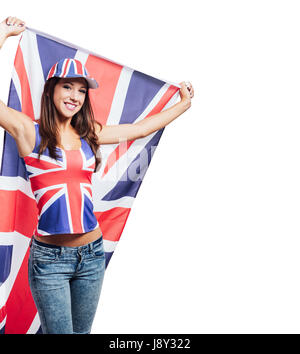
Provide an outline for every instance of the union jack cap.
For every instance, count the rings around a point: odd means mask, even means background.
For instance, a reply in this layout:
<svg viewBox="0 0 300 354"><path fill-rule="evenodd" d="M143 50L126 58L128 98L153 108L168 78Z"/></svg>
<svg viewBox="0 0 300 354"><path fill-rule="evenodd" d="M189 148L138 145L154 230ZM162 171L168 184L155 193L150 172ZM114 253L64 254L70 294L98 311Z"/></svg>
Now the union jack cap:
<svg viewBox="0 0 300 354"><path fill-rule="evenodd" d="M83 64L78 60L69 58L64 58L59 61L55 64L52 67L49 72L46 80L47 80L53 77L66 78L74 78L81 77L85 78L88 83L88 87L94 89L98 88L98 84L96 80L90 76L87 70Z"/></svg>

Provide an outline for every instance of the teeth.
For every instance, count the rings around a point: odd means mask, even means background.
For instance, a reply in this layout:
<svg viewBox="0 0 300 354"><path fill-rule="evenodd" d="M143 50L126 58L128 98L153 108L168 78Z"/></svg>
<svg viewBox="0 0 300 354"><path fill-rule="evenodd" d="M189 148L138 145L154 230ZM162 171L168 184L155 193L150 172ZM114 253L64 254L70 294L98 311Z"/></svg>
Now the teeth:
<svg viewBox="0 0 300 354"><path fill-rule="evenodd" d="M72 109L70 110L74 110L76 106L76 105L71 104L69 103L64 104L68 107L66 108Z"/></svg>

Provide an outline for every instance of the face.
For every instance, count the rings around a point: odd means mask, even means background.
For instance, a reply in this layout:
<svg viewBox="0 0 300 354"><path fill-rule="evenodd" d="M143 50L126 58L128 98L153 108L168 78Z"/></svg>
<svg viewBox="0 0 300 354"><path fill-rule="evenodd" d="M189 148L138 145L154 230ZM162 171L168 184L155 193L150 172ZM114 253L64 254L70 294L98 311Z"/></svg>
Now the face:
<svg viewBox="0 0 300 354"><path fill-rule="evenodd" d="M64 78L59 80L54 89L53 101L58 112L60 118L72 118L82 108L87 92L87 81L83 78Z"/></svg>

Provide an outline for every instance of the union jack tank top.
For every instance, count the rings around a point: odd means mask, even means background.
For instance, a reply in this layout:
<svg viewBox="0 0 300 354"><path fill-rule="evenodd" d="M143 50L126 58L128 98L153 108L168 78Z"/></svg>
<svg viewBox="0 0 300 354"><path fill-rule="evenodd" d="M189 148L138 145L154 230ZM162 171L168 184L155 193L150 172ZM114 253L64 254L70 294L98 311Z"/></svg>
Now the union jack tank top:
<svg viewBox="0 0 300 354"><path fill-rule="evenodd" d="M36 136L35 146L32 153L24 157L24 160L32 191L36 200L38 209L38 224L34 235L41 236L55 234L82 233L94 230L99 226L93 211L92 190L91 181L95 166L96 161L92 150L88 143L81 137L81 148L78 150L64 150L57 147L60 156L57 160L50 157L48 147L41 155L39 160L38 155L38 151L41 139L39 132L39 124L34 121Z"/></svg>

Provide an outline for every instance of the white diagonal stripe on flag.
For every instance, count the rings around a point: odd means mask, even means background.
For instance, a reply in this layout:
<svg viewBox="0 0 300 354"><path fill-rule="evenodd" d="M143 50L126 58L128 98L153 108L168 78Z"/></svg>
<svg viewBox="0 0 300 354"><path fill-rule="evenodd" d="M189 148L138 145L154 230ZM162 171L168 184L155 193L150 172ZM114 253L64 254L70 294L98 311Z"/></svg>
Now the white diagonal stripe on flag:
<svg viewBox="0 0 300 354"><path fill-rule="evenodd" d="M38 48L36 34L30 31L24 31L24 40L20 42L20 46L22 50L25 68L29 82L30 89L32 102L34 111L34 118L39 120L40 116L40 108L41 92L43 91L44 83L45 82Z"/></svg>

